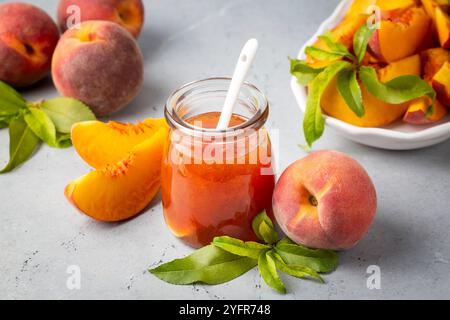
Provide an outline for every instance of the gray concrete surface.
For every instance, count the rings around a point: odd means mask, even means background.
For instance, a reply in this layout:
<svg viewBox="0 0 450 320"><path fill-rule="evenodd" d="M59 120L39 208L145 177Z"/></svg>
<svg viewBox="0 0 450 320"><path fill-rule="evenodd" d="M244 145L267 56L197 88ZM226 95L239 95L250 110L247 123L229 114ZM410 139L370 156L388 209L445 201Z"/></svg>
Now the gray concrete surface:
<svg viewBox="0 0 450 320"><path fill-rule="evenodd" d="M341 263L337 271L327 276L324 285L283 276L290 294L283 296L272 291L263 282L255 270L230 283L214 287L200 285L179 287L166 284L146 272L147 267L190 253L191 249L182 244L170 234L164 223L160 201L155 201L149 210L131 221L119 224L98 223L76 212L63 196L63 189L68 182L90 170L72 149L61 151L42 146L30 161L14 172L0 177L0 298L7 299L120 299L385 299L450 298L450 141L423 150L404 152L391 152L365 147L343 139L328 130L323 139L316 145L316 149L335 149L348 153L362 163L371 175L377 188L379 200L378 215L367 237L354 249L340 254ZM302 45L315 31L321 21L331 14L338 0L298 0L158 0L145 0L147 10L146 25L140 40L145 57L145 87L137 99L124 111L111 117L116 120L133 121L147 117L162 116L164 102L173 89L189 81L214 75L230 75L241 46L249 37L259 38L261 46L250 81L258 85L270 98L272 106L268 127L281 129L280 162L281 169L306 154L296 145L304 143L301 127L302 117L289 88L288 55L294 56ZM29 99L40 99L57 95L49 80L25 92ZM81 273L81 290L69 290L65 283L70 275L66 272L71 265L79 266ZM366 284L370 264L381 268L381 289L368 290ZM6 163L8 146L7 130L0 130L0 163ZM54 17L57 1L28 1L43 7Z"/></svg>

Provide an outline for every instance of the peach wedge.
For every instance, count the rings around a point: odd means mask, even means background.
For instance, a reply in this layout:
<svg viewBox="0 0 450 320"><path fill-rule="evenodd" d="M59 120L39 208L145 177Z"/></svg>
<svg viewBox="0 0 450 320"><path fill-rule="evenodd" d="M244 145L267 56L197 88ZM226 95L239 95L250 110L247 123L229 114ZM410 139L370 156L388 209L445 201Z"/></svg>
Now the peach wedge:
<svg viewBox="0 0 450 320"><path fill-rule="evenodd" d="M157 193L160 187L161 164L165 140L167 133L165 129L160 129L156 134L135 147L117 163L108 165L102 169L94 171L71 182L65 189L65 195L70 202L83 213L99 221L114 222L128 219L136 215L146 208Z"/></svg>
<svg viewBox="0 0 450 320"><path fill-rule="evenodd" d="M136 124L126 124L113 121L106 123L98 121L90 121L77 123L72 128L71 136L74 147L82 159L91 166L97 169L101 169L109 164L116 163L120 160L137 145L150 138L161 129L169 130L164 118L154 119L150 118Z"/></svg>

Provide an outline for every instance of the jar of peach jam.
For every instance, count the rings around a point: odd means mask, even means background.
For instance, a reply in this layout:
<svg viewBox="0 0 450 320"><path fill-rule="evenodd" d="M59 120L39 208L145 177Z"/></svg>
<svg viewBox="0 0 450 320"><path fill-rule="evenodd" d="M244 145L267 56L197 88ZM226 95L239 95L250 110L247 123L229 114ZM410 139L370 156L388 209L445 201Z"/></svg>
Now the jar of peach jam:
<svg viewBox="0 0 450 320"><path fill-rule="evenodd" d="M247 83L243 86L228 129L224 130L215 130L230 82L230 78L210 78L185 85L170 96L165 107L165 116L171 129L162 164L162 196L165 220L172 233L190 246L199 247L210 244L214 237L226 235L246 241L257 240L251 225L255 216L265 209L270 214L275 180L272 162L271 142L264 126L269 114L269 105L265 96L254 86Z"/></svg>

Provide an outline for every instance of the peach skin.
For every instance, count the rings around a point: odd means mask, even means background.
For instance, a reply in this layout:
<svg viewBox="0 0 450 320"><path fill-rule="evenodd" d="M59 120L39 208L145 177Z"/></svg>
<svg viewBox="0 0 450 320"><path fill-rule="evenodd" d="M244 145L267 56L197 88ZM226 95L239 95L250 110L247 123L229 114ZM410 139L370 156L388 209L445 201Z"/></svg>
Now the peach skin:
<svg viewBox="0 0 450 320"><path fill-rule="evenodd" d="M87 104L98 117L107 116L125 107L140 91L143 81L143 61L142 54L137 43L130 33L115 23L106 21L88 21L81 24L80 29L70 29L62 37L55 51L52 63L52 74L54 83L61 95L78 99Z"/></svg>
<svg viewBox="0 0 450 320"><path fill-rule="evenodd" d="M15 87L23 87L31 85L45 77L49 73L51 64L52 55L59 39L59 32L57 26L49 16L42 10L32 5L21 3L9 3L0 5L0 80L6 82Z"/></svg>
<svg viewBox="0 0 450 320"><path fill-rule="evenodd" d="M278 223L287 236L297 243L313 248L340 250L350 249L358 243L367 232L376 214L377 200L375 188L369 176L362 166L345 154L335 151L321 151L313 153L289 166L280 178L276 186L273 199L273 207L275 216Z"/></svg>
<svg viewBox="0 0 450 320"><path fill-rule="evenodd" d="M135 38L139 37L144 21L144 7L141 0L61 0L58 9L58 22L62 31L66 31L68 28L68 21L73 13L70 9L71 6L77 6L80 10L80 15L81 22L93 20L103 20L117 23L129 31Z"/></svg>

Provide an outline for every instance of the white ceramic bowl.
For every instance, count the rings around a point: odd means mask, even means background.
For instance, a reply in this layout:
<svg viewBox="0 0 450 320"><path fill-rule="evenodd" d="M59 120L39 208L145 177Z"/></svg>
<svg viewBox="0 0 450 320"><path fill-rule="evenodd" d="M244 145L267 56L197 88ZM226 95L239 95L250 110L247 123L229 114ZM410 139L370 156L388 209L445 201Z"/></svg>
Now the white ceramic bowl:
<svg viewBox="0 0 450 320"><path fill-rule="evenodd" d="M386 127L376 128L364 128L352 125L337 119L329 116L325 116L325 122L327 127L335 130L335 132L353 141L366 145L385 149L396 150L406 150L422 148L440 143L450 138L450 115L447 115L443 120L437 123L424 125L412 125L399 121ZM314 44L318 36L333 28L342 20L351 4L352 0L344 0L338 6L330 17L322 23L316 34L309 40L301 50L298 57L300 59L306 59L304 52L305 48ZM299 85L295 77L291 78L291 87L299 106L303 113L305 113L307 93L305 87Z"/></svg>

